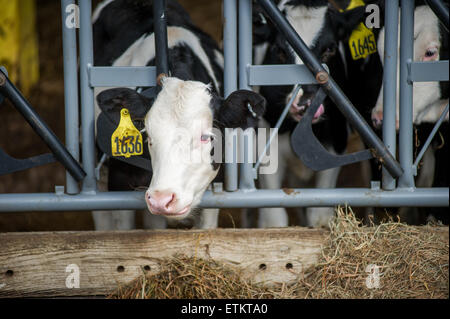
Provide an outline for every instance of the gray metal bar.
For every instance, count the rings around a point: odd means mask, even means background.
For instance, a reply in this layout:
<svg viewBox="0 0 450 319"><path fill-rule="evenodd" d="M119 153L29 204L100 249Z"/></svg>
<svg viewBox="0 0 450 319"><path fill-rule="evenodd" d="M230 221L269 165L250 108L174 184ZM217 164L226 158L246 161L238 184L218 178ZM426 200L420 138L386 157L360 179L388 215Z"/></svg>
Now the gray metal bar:
<svg viewBox="0 0 450 319"><path fill-rule="evenodd" d="M237 89L237 4L236 0L223 0L224 22L223 47L224 47L224 96L225 98ZM225 143L225 151L226 157L233 158L233 162L228 162L224 164L224 188L228 191L236 191L238 188L238 168L236 152L237 148L234 139Z"/></svg>
<svg viewBox="0 0 450 319"><path fill-rule="evenodd" d="M233 192L214 193L210 191L206 191L200 206L204 208L211 207L228 208L285 207L306 207L310 206L321 207L341 205L383 207L436 207L449 205L449 188L432 188L402 189L398 188L392 191L375 190L364 188L344 188L342 189L320 189L258 190L250 191L240 190ZM71 195L50 193L32 194L0 194L0 212L40 211L101 210L144 209L146 206L143 192L100 192L94 195L86 194Z"/></svg>
<svg viewBox="0 0 450 319"><path fill-rule="evenodd" d="M253 65L248 67L248 72L249 76L248 80L250 85L290 85L301 84L305 85L310 84L317 84L317 81L305 65L291 64L286 65ZM329 72L329 70L326 64L321 65Z"/></svg>
<svg viewBox="0 0 450 319"><path fill-rule="evenodd" d="M63 45L64 80L65 114L65 133L66 147L75 160L79 162L79 121L78 112L79 108L78 89L78 77L77 54L76 32L76 28L69 28L66 24L66 18L67 14L66 9L69 5L75 4L75 0L61 0L62 35ZM77 182L66 169L66 192L69 194L75 194L79 193L79 186Z"/></svg>
<svg viewBox="0 0 450 319"><path fill-rule="evenodd" d="M442 81L449 81L449 63L448 59L443 61L416 62L410 62L408 70L410 73L407 80L414 82L419 82Z"/></svg>
<svg viewBox="0 0 450 319"><path fill-rule="evenodd" d="M239 88L244 89L251 90L248 80L248 68L252 63L252 0L239 0L238 44L239 52ZM239 189L253 189L255 188L253 170L253 139L249 134L244 135L240 135L240 149L244 148L244 161L240 164L239 179Z"/></svg>
<svg viewBox="0 0 450 319"><path fill-rule="evenodd" d="M397 78L398 39L398 14L399 0L386 1L385 16L385 37L384 60L383 85L383 128L382 126L383 141L395 160L396 150L396 128ZM382 186L384 190L393 190L396 185L396 181L383 166L382 171Z"/></svg>
<svg viewBox="0 0 450 319"><path fill-rule="evenodd" d="M93 87L119 87L123 86L132 87L137 87L141 86L145 87L156 86L156 67L152 66L146 67L95 67L91 66L88 69L90 84Z"/></svg>
<svg viewBox="0 0 450 319"><path fill-rule="evenodd" d="M448 103L445 109L438 120L435 124L432 131L431 132L418 155L414 163L414 167L417 168L419 163L423 156L425 152L431 143L434 137L445 118L447 113L449 112L449 105Z"/></svg>
<svg viewBox="0 0 450 319"><path fill-rule="evenodd" d="M89 79L88 68L93 65L93 45L91 17L92 5L91 0L79 1L80 15L80 28L79 32L80 50L80 81L81 103L81 125L82 147L82 161L83 167L87 174L82 185L82 192L95 192L96 188L95 171L95 150L94 95L93 89L89 84Z"/></svg>
<svg viewBox="0 0 450 319"><path fill-rule="evenodd" d="M400 164L403 170L403 174L399 177L398 184L399 187L414 187L413 166L413 87L412 82L408 81L408 63L413 62L414 10L414 0L402 0L401 4L400 33L400 96L399 141L399 156Z"/></svg>
<svg viewBox="0 0 450 319"><path fill-rule="evenodd" d="M154 0L153 3L154 34L155 38L155 62L157 70L158 76L161 74L169 75L169 59L167 37L167 21L165 13L166 5L166 0Z"/></svg>

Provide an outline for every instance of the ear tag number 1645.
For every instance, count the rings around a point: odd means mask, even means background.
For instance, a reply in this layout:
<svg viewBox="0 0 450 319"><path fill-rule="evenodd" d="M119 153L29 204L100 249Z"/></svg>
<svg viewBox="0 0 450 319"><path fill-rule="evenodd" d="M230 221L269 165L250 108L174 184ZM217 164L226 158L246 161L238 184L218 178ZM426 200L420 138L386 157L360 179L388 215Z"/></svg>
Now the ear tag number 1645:
<svg viewBox="0 0 450 319"><path fill-rule="evenodd" d="M143 147L142 136L141 134L134 125L131 119L128 109L122 108L120 114L120 121L118 126L114 132L111 137L111 147L113 156L123 156L127 158L131 156L139 155L143 154Z"/></svg>
<svg viewBox="0 0 450 319"><path fill-rule="evenodd" d="M373 32L369 29L361 22L353 31L349 39L349 47L352 55L353 61L361 58L365 58L369 55L375 53L377 50L375 38Z"/></svg>

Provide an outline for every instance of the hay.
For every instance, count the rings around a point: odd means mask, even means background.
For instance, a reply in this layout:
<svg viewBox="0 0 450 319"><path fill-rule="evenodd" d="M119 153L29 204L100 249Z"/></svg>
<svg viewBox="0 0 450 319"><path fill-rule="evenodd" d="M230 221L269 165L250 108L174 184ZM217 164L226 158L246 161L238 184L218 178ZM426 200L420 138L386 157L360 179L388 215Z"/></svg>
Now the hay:
<svg viewBox="0 0 450 319"><path fill-rule="evenodd" d="M242 280L238 269L210 260L206 260L189 257L177 256L172 259L161 261L162 272L149 276L144 275L125 287L121 287L109 298L172 298L187 299L210 298L236 298L240 299L253 298L449 298L448 239L438 234L439 230L448 232L448 228L437 227L429 224L429 231L406 225L394 220L375 226L367 227L357 220L350 208L339 208L336 217L330 224L330 233L322 248L322 254L317 265L305 271L296 282L290 285L276 285L268 288ZM379 282L372 276L378 270Z"/></svg>

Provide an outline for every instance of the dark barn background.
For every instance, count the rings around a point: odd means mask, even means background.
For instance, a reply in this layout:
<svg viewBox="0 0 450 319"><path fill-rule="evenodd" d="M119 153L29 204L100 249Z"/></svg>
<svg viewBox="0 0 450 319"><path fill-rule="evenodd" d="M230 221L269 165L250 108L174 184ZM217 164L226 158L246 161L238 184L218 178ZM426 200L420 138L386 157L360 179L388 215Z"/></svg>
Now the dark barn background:
<svg viewBox="0 0 450 319"><path fill-rule="evenodd" d="M61 140L65 142L64 129L64 100L60 0L36 0L37 27L39 46L40 70L40 79L38 84L27 98L45 121ZM48 231L71 230L93 230L93 223L90 212L22 212L20 213L0 213L0 232L17 231ZM48 152L47 148L21 116L7 101L0 106L0 147L13 156L19 158L24 158ZM55 163L48 165L0 177L0 193L25 193L54 192L55 185L65 185L65 172L62 165ZM194 22L201 28L213 36L221 46L222 32L222 0L178 0L189 12ZM361 182L359 165L346 167L340 177L338 187L358 187L367 186L367 182ZM239 227L239 213L235 210L227 210L221 214L220 227ZM354 147L360 148L359 142L355 138ZM142 226L138 214L138 227ZM99 1L94 0L94 8Z"/></svg>

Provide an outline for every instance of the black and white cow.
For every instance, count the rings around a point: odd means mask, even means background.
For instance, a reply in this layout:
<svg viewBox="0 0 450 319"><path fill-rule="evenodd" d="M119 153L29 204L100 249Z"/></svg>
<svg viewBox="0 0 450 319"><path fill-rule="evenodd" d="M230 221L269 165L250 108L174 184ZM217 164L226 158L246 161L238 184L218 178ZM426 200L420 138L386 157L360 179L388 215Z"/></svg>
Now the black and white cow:
<svg viewBox="0 0 450 319"><path fill-rule="evenodd" d="M414 82L413 87L413 120L415 136L415 151L416 155L428 137L435 123L442 113L445 107L449 103L448 82ZM429 61L448 60L449 56L448 39L448 33L440 23L437 17L428 6L422 4L417 6L414 13L414 61ZM445 121L424 156L418 171L416 182L416 187L448 187L448 144L446 140L448 133L448 112ZM383 91L380 90L377 102L372 111L372 121L375 128L381 128L383 117ZM427 208L425 216L432 216L448 224L448 215L447 208ZM413 223L420 223L425 222L424 218L408 209L401 209L399 213L404 219ZM384 43L384 28L382 28L377 42L379 55L383 57ZM397 128L398 129L399 110L398 95L397 93ZM397 92L400 87L397 82Z"/></svg>
<svg viewBox="0 0 450 319"><path fill-rule="evenodd" d="M151 214L145 214L144 222L146 227L159 228L166 226L166 218L179 220L188 217L196 208L209 185L218 175L220 165L212 160L213 140L223 138L224 128L242 128L255 127L259 116L264 113L265 99L252 91L236 91L226 99L220 98L222 90L223 58L221 53L213 39L193 25L188 15L176 1L168 1L166 10L170 76L162 79L162 87L156 98L147 98L132 88L115 88L96 92L98 108L117 119L122 107L129 108L132 121L144 128L147 136L146 151L150 154L152 171L145 170L111 158L101 180L100 187L104 190L131 190L144 185L149 185L144 197ZM139 66L154 65L155 52L151 1L114 0L102 2L94 13L94 51L96 65L128 66ZM96 229L110 229L114 228L129 229L134 228L134 213L130 211L94 212ZM203 228L216 228L218 209L203 213L196 226ZM249 103L253 110L248 110Z"/></svg>
<svg viewBox="0 0 450 319"><path fill-rule="evenodd" d="M329 4L327 0L319 1L289 0L279 2L278 6L294 28L313 52L322 62L327 64L333 77L346 94L353 88L349 85L346 58L346 46L343 42L357 25L365 19L365 6L360 6L342 11ZM260 176L260 184L262 188L276 189L281 188L286 179L289 187L296 187L309 185L315 177L314 185L317 188L335 188L340 169L336 168L320 171L316 173L305 167L292 151L290 144L290 134L300 120L313 99L318 89L318 85L307 85L301 87L290 108L288 116L279 130L279 153L278 170L276 174ZM275 31L273 27L266 27L270 22L265 19L261 11L257 7L254 15L255 39L261 43L254 43L257 47L254 61L266 64L303 64L282 35ZM318 109L313 119L313 129L315 134L326 148L331 152L341 154L345 152L350 130L345 118L338 110L330 99L326 98L324 102ZM286 104L293 95L293 86L262 86L259 91L267 100L268 106L265 116L265 125L274 126ZM306 209L306 214L300 214L301 223L312 227L327 226L334 212L334 208L327 208L311 207ZM285 208L261 208L258 222L260 227L273 226L281 227L289 225ZM350 0L346 1L334 1L343 9L349 8Z"/></svg>

